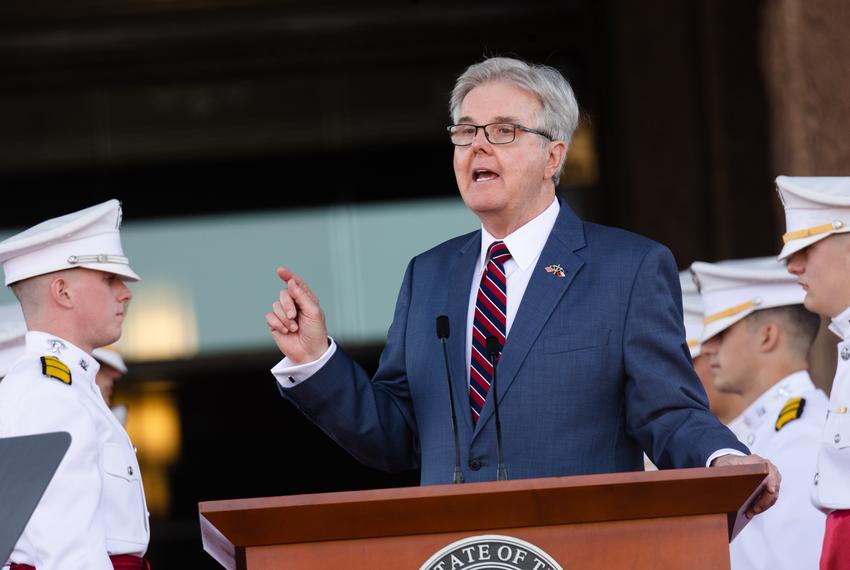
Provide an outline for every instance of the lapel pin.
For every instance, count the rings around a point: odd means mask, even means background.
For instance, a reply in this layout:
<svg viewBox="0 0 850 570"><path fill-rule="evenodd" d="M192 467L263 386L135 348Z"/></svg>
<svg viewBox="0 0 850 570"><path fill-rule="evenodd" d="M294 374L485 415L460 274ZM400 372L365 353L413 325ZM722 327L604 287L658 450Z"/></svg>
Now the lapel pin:
<svg viewBox="0 0 850 570"><path fill-rule="evenodd" d="M565 272L560 264L553 264L545 267L546 272L551 273L560 278L565 278Z"/></svg>

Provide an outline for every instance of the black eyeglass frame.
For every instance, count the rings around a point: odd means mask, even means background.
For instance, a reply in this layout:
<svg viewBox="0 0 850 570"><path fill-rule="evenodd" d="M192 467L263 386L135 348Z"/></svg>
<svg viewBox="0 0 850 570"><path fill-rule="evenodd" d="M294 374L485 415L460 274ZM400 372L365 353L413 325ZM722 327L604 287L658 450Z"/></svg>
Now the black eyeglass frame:
<svg viewBox="0 0 850 570"><path fill-rule="evenodd" d="M554 141L554 138L544 132L526 127L520 124L504 122L496 122L483 125L477 125L466 123L455 124L446 126L451 138L452 128L461 127L474 127L475 131L469 143L463 144L451 143L455 146L470 146L477 135L478 129L483 129L485 137L489 143L498 145L503 144L510 144L516 140L516 130L518 129L525 132L541 136L550 141ZM491 140L487 128L494 125L508 125L514 128L513 136L510 141L498 142Z"/></svg>

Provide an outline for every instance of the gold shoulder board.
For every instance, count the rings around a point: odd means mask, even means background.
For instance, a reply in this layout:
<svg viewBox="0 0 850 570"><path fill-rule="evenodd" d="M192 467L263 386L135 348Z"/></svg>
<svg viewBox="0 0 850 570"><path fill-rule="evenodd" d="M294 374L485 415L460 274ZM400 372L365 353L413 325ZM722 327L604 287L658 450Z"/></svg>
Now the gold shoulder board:
<svg viewBox="0 0 850 570"><path fill-rule="evenodd" d="M775 430L778 431L787 424L801 417L805 406L805 399L800 397L789 399L780 412L776 421Z"/></svg>
<svg viewBox="0 0 850 570"><path fill-rule="evenodd" d="M72 376L69 367L57 358L52 356L41 356L42 372L45 376L56 379L70 386L72 382Z"/></svg>

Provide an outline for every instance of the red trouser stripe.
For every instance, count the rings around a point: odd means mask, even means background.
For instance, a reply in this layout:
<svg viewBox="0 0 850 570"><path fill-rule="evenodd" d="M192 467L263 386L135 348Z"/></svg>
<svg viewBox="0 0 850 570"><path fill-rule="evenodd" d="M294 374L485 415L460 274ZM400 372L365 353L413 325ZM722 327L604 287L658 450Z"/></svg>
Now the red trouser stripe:
<svg viewBox="0 0 850 570"><path fill-rule="evenodd" d="M838 510L830 513L827 518L822 553L820 563L820 570L850 570L850 510Z"/></svg>
<svg viewBox="0 0 850 570"><path fill-rule="evenodd" d="M145 559L134 555L111 555L110 559L113 565L114 570L150 570L149 562ZM10 566L10 570L36 570L36 567L27 564L13 563Z"/></svg>

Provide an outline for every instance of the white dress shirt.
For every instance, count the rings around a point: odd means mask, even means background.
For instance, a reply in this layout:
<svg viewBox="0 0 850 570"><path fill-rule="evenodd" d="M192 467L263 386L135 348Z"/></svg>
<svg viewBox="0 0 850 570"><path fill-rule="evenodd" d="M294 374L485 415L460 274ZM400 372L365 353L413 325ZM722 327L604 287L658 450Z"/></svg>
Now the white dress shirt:
<svg viewBox="0 0 850 570"><path fill-rule="evenodd" d="M508 338L511 327L534 269L560 211L560 206L556 198L546 210L501 240L511 253L511 258L504 263L507 293L506 338ZM466 326L466 363L471 362L472 334L476 301L481 279L487 260L487 252L492 243L499 240L482 227L481 252L475 268L469 294L468 315ZM466 370L468 382L470 370L468 365Z"/></svg>

